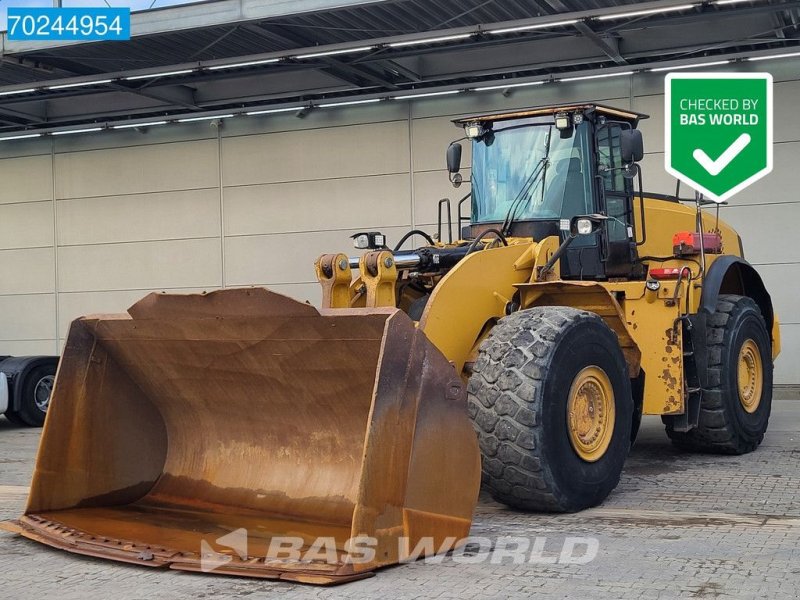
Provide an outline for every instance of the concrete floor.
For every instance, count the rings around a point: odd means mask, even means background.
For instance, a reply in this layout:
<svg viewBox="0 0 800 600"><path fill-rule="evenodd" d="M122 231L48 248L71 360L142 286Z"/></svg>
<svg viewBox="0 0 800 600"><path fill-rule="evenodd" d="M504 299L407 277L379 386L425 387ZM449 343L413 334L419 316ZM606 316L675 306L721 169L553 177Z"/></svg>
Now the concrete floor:
<svg viewBox="0 0 800 600"><path fill-rule="evenodd" d="M471 534L491 539L495 547L526 540L541 551L529 552L527 561L520 564L509 558L499 561L483 560L472 565L450 556L435 564L418 562L385 569L370 579L332 588L156 570L91 559L54 550L0 531L0 589L5 597L19 599L53 597L63 600L112 597L116 600L155 598L312 598L335 599L386 598L397 600L416 598L649 598L797 598L800 585L800 401L777 400L766 440L756 452L736 458L681 453L668 443L659 418L647 418L625 470L620 486L601 507L572 515L519 514L482 497ZM16 428L0 417L0 519L16 518L23 509L40 430ZM595 540L596 558L585 564L566 564L557 560L568 538Z"/></svg>

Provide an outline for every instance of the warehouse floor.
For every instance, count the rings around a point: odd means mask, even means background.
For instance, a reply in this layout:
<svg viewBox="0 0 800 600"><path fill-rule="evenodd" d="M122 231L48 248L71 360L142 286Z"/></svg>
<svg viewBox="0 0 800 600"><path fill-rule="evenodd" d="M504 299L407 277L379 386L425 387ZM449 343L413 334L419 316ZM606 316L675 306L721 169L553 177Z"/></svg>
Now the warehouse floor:
<svg viewBox="0 0 800 600"><path fill-rule="evenodd" d="M417 562L386 569L373 578L333 588L319 588L292 584L147 569L69 555L0 531L0 588L5 597L17 599L55 597L64 600L112 597L116 600L155 598L319 598L330 599L387 598L398 600L417 598L656 598L795 598L800 584L800 401L777 400L765 443L754 454L738 457L719 457L681 453L670 446L659 419L646 419L619 486L602 507L571 515L543 515L512 512L482 497L471 535L491 540L492 546L475 545L475 552L431 563ZM0 417L0 519L14 518L23 509L40 431L15 427ZM501 548L519 550L517 556L501 556Z"/></svg>

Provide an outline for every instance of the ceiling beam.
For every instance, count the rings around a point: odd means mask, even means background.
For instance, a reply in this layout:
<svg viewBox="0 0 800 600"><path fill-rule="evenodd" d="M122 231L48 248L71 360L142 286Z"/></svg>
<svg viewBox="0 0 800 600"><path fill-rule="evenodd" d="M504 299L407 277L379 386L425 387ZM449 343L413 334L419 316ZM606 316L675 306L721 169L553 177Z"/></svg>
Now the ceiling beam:
<svg viewBox="0 0 800 600"><path fill-rule="evenodd" d="M382 78L370 69L348 64L337 58L320 57L321 64L319 68L323 69L345 82L354 85L361 85L365 81L391 89L398 89L395 84ZM286 31L276 26L268 24L249 24L244 27L250 31L273 41L278 41L288 48L313 48L312 41L305 37L291 31Z"/></svg>
<svg viewBox="0 0 800 600"><path fill-rule="evenodd" d="M194 110L200 110L203 108L195 102L193 90L187 86L179 86L159 87L157 91L146 88L138 88L130 87L117 83L110 83L109 86L119 91L139 95L143 97Z"/></svg>
<svg viewBox="0 0 800 600"><path fill-rule="evenodd" d="M422 77L417 73L394 60L387 59L378 61L378 64L381 64L385 70L397 72L400 75L404 77L408 80L415 83L419 83L423 81Z"/></svg>
<svg viewBox="0 0 800 600"><path fill-rule="evenodd" d="M605 54L617 64L623 65L628 63L620 53L619 48L619 39L608 36L601 36L585 21L581 20L573 25L577 31L593 43ZM560 0L545 0L546 4L559 13L569 12L569 8Z"/></svg>
<svg viewBox="0 0 800 600"><path fill-rule="evenodd" d="M393 90L400 89L396 84L376 75L372 73L371 69L363 67L357 67L333 58L322 58L326 65L321 68L343 81L357 85L362 85L364 80L373 84L381 86L387 89Z"/></svg>
<svg viewBox="0 0 800 600"><path fill-rule="evenodd" d="M604 54L610 58L617 64L623 65L628 64L627 60L620 54L619 47L619 39L614 37L598 35L590 26L583 22L578 22L573 27L596 45Z"/></svg>
<svg viewBox="0 0 800 600"><path fill-rule="evenodd" d="M40 116L17 110L6 106L0 106L0 114L5 114L3 115L14 117L22 121L24 125L33 124L42 124L46 122L46 119Z"/></svg>
<svg viewBox="0 0 800 600"><path fill-rule="evenodd" d="M104 86L123 92L137 95L175 106L197 110L202 108L194 103L193 91L190 87L176 85L156 92L145 89L149 83L143 84L139 83L140 87L134 87L120 83L112 82ZM45 64L53 68L58 68L63 71L72 73L77 76L93 76L98 74L97 70L85 64L73 59L63 61L59 58L59 62L69 65L69 69L49 63L45 60L40 60L40 64ZM71 93L75 93L78 91L72 88Z"/></svg>

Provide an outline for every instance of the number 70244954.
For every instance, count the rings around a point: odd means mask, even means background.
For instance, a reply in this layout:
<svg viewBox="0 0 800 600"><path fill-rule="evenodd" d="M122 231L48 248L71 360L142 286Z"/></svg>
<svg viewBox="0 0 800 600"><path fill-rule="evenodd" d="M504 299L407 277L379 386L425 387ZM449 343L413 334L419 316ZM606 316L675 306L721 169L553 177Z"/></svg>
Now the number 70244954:
<svg viewBox="0 0 800 600"><path fill-rule="evenodd" d="M94 40L130 40L130 8L93 7L63 8L9 7L7 12L8 30L8 39L12 41L79 40L83 41Z"/></svg>

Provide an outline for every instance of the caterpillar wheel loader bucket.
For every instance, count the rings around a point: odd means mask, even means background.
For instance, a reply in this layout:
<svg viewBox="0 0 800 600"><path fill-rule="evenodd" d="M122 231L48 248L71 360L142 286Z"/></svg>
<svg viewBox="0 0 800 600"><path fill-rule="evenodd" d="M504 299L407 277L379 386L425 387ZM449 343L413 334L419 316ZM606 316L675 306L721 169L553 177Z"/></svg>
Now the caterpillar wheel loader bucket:
<svg viewBox="0 0 800 600"><path fill-rule="evenodd" d="M42 438L27 509L11 527L28 538L72 552L150 566L329 584L364 577L376 568L401 561L419 543L424 554L468 535L479 486L480 469L477 439L467 416L465 388L451 365L403 313L394 309L358 309L320 313L314 307L262 289L242 289L187 296L151 294L123 314L82 317L71 325Z"/></svg>

